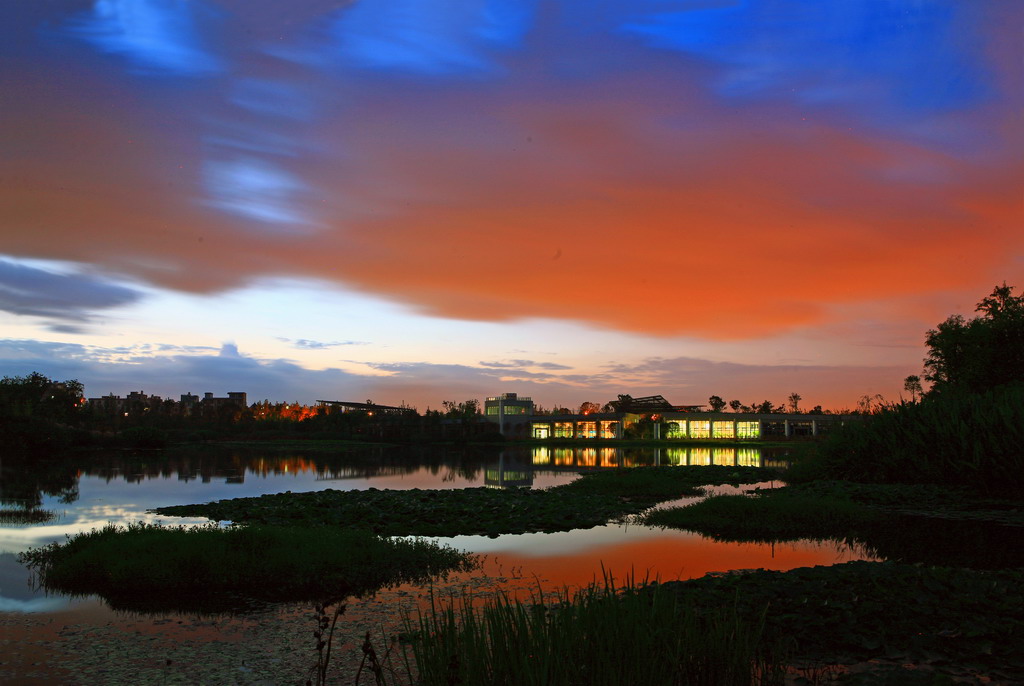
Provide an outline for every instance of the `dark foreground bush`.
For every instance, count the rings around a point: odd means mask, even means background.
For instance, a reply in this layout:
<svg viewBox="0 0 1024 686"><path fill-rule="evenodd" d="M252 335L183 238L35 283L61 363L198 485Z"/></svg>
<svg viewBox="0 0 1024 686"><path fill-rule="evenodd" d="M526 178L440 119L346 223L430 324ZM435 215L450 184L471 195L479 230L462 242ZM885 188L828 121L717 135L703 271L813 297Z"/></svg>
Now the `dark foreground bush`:
<svg viewBox="0 0 1024 686"><path fill-rule="evenodd" d="M832 434L820 447L817 462L821 475L827 478L866 482L891 483L931 483L967 486L977 491L1010 494L1020 492L1024 483L1024 386L1004 386L981 395L948 394L929 399L917 404L905 403L889 407L856 423L849 424Z"/></svg>
<svg viewBox="0 0 1024 686"><path fill-rule="evenodd" d="M252 600L278 601L319 600L363 594L388 585L431 578L450 571L474 568L475 558L451 548L424 541L388 540L366 532L317 527L311 528L255 526L224 529L212 526L187 529L138 524L123 528L111 525L21 554L18 558L33 569L42 585L50 590L77 595L99 594L116 607L146 610L163 609L217 611Z"/></svg>

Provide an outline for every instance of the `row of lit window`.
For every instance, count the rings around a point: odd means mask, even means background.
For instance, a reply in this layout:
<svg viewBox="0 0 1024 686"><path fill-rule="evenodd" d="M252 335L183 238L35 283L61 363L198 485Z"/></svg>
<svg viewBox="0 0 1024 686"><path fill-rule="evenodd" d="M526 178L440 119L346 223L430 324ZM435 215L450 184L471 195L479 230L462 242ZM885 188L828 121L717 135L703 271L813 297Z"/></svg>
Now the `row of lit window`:
<svg viewBox="0 0 1024 686"><path fill-rule="evenodd" d="M527 414L527 407L523 406L507 405L503 407L505 415L523 415ZM494 416L499 414L499 406L488 406L486 409L486 414L490 416Z"/></svg>
<svg viewBox="0 0 1024 686"><path fill-rule="evenodd" d="M760 437L760 424L756 421L731 421L686 420L669 422L667 438L688 438L755 439Z"/></svg>
<svg viewBox="0 0 1024 686"><path fill-rule="evenodd" d="M756 439L761 437L760 424L756 421L730 421L686 420L669 422L667 430L666 438L677 438ZM533 428L533 438L619 438L620 423L616 421L587 421L583 422L554 422L553 429L551 424L534 423Z"/></svg>

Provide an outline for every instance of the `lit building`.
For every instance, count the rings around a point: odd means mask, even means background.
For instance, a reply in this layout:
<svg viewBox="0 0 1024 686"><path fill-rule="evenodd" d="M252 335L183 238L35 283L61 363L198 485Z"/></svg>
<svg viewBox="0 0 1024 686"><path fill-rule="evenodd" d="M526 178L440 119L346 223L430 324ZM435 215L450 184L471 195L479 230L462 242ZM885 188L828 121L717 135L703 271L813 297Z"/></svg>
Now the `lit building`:
<svg viewBox="0 0 1024 686"><path fill-rule="evenodd" d="M529 417L529 437L536 439L615 439L626 438L682 440L730 440L735 441L817 436L849 420L850 415L806 414L778 414L703 412L700 405L673 406L661 396L636 397L620 396L618 401L611 401L605 406L606 412ZM501 432L509 438L515 435L507 431Z"/></svg>
<svg viewBox="0 0 1024 686"><path fill-rule="evenodd" d="M517 393L505 393L499 396L485 398L483 419L498 424L498 432L507 437L524 438L529 436L529 420L535 411L532 399L528 397L519 397Z"/></svg>

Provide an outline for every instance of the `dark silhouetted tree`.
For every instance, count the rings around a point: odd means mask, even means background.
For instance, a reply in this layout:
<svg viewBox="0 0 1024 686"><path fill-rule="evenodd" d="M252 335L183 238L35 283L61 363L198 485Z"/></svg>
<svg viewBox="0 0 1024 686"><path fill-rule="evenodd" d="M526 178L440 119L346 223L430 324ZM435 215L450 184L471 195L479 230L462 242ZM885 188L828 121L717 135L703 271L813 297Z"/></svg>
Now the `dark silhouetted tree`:
<svg viewBox="0 0 1024 686"><path fill-rule="evenodd" d="M724 401L721 397L716 395L709 396L708 402L711 412L721 412L726 405L726 401Z"/></svg>
<svg viewBox="0 0 1024 686"><path fill-rule="evenodd" d="M924 362L926 380L933 383L928 395L955 392L980 393L997 386L1014 383L1024 383L1024 296L1013 296L1013 287L1004 283L977 304L976 311L982 314L969 320L960 315L952 315L926 334L926 344L929 350Z"/></svg>
<svg viewBox="0 0 1024 686"><path fill-rule="evenodd" d="M909 375L904 380L904 390L911 394L911 402L916 403L918 399L923 393L923 389L919 375Z"/></svg>
<svg viewBox="0 0 1024 686"><path fill-rule="evenodd" d="M5 377L0 381L0 416L17 417L29 417L60 422L72 421L79 413L82 403L84 390L82 385L78 380L54 381L37 371L25 376Z"/></svg>

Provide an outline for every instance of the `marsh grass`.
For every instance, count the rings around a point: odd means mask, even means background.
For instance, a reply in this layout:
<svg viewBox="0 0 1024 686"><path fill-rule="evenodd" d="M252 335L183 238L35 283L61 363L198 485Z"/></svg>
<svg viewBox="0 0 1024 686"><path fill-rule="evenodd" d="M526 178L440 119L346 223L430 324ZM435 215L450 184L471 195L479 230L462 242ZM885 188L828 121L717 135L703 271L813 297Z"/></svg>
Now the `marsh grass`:
<svg viewBox="0 0 1024 686"><path fill-rule="evenodd" d="M716 495L687 506L650 511L643 518L643 524L693 530L718 540L767 541L795 540L805 538L846 538L854 532L882 521L883 514L850 500L813 494L783 492L752 496L740 495Z"/></svg>
<svg viewBox="0 0 1024 686"><path fill-rule="evenodd" d="M211 526L189 528L165 527L140 523L122 527L110 525L23 553L18 558L32 569L42 587L71 595L100 594L114 606L142 610L183 610L216 611L252 600L273 601L311 600L367 593L381 587L409 581L421 581L450 571L474 569L476 558L448 547L417 540L388 540L366 532L315 527L311 528L261 526L222 528Z"/></svg>
<svg viewBox="0 0 1024 686"><path fill-rule="evenodd" d="M919 403L903 403L892 405L836 431L820 447L818 457L803 476L807 479L821 477L854 481L886 483L926 483L967 486L981 493L1019 494L1024 482L1024 385L1000 387L984 394L950 394L928 399ZM795 473L788 478L798 478L801 474Z"/></svg>
<svg viewBox="0 0 1024 686"><path fill-rule="evenodd" d="M696 613L681 595L631 582L618 591L610 575L601 583L594 583L575 592L561 591L556 598L543 598L539 588L531 602L522 602L500 592L480 605L467 597L436 600L408 628L418 681L422 685L479 684L518 686L558 686L576 684L618 686L622 684L719 686L781 683L783 670L773 650L778 647L764 632L764 618L742 619L727 603L714 612Z"/></svg>

